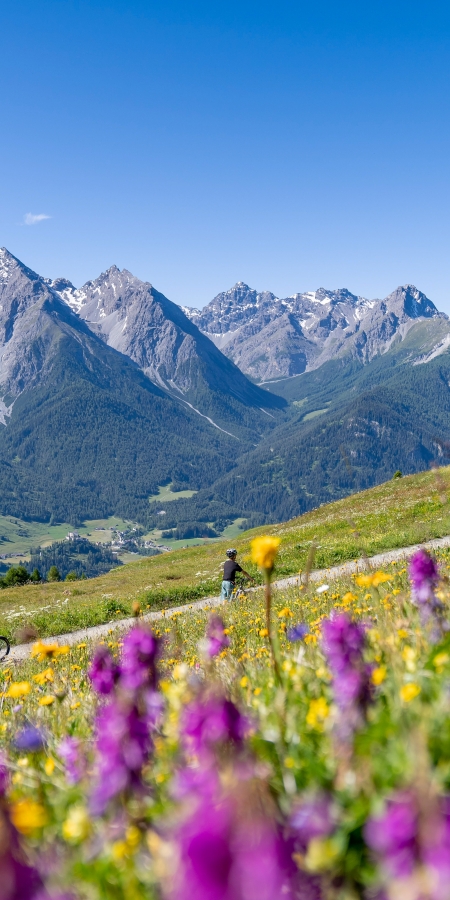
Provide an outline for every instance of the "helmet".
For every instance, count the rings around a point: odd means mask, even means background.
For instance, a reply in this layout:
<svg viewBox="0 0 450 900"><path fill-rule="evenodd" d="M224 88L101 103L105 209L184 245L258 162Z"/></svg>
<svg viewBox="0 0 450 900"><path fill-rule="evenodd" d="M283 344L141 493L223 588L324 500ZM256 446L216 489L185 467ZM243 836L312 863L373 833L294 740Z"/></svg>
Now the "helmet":
<svg viewBox="0 0 450 900"><path fill-rule="evenodd" d="M227 549L226 554L226 556L230 558L237 555L237 550L235 549Z"/></svg>

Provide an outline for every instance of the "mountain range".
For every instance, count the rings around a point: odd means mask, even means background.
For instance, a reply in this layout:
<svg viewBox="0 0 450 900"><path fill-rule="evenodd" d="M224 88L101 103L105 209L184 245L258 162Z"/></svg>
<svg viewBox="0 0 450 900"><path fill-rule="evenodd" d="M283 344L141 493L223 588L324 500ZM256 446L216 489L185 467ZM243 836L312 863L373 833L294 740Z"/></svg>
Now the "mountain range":
<svg viewBox="0 0 450 900"><path fill-rule="evenodd" d="M160 527L159 513L164 512L164 528L185 529L201 521L219 531L238 516L253 524L284 518L387 478L398 468L410 473L445 458L450 439L450 322L425 295L411 285L400 287L383 300L367 300L344 289L332 291L321 289L280 299L270 292L258 293L241 282L216 297L202 311L177 306L149 284L114 266L77 290L65 277L52 280L30 270L6 249L0 250L0 470L2 481L0 513L35 519L73 522L114 514L134 519L149 527ZM161 485L171 483L174 491L190 488L196 495L166 504L151 500Z"/></svg>
<svg viewBox="0 0 450 900"><path fill-rule="evenodd" d="M446 318L427 297L412 285L401 286L383 300L369 300L352 294L346 289L331 291L321 288L316 291L296 294L281 300L269 292L259 293L240 282L230 290L217 295L202 311L185 309L186 313L202 332L206 335L253 380L260 382L288 377L318 368L324 363L342 354L349 354L366 363L379 354L387 351L395 339L402 339L418 318Z"/></svg>

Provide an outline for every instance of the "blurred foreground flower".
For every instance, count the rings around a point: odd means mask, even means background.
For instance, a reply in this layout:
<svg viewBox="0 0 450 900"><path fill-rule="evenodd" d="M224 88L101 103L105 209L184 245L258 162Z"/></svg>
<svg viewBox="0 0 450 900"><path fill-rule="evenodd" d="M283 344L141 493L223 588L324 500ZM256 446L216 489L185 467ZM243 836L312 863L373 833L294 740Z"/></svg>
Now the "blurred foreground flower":
<svg viewBox="0 0 450 900"><path fill-rule="evenodd" d="M363 653L366 641L365 630L362 625L351 620L345 612L325 620L322 627L323 645L333 677L333 693L335 702L341 713L338 723L338 736L344 740L348 740L356 729L361 726L364 720L367 707L373 697L372 668L364 662Z"/></svg>
<svg viewBox="0 0 450 900"><path fill-rule="evenodd" d="M280 539L275 537L265 536L254 538L251 544L251 557L253 562L266 572L270 573L273 569L275 560L280 543Z"/></svg>
<svg viewBox="0 0 450 900"><path fill-rule="evenodd" d="M436 561L427 551L421 549L412 556L409 565L409 575L412 586L412 599L419 608L423 624L432 623L432 640L437 641L444 629L443 616L444 606L435 593L439 580L439 572Z"/></svg>
<svg viewBox="0 0 450 900"><path fill-rule="evenodd" d="M46 643L42 641L38 641L32 646L31 657L37 657L38 661L42 661L49 658L51 659L69 653L70 649L68 645L61 646L56 643Z"/></svg>

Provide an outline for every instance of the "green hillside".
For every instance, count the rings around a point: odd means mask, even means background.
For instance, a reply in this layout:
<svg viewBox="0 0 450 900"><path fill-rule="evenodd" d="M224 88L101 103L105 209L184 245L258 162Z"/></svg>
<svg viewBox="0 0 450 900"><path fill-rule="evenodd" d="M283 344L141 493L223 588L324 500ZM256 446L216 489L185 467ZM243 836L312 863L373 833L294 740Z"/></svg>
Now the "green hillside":
<svg viewBox="0 0 450 900"><path fill-rule="evenodd" d="M256 575L248 556L251 539L257 534L268 533L280 535L282 541L277 568L278 577L295 574L305 567L311 547L316 546L314 567L324 567L357 557L407 545L450 534L450 467L390 481L374 488L320 508L284 523L247 531L233 541L246 568ZM0 631L16 639L17 629L26 624L33 624L41 636L56 634L123 617L131 613L133 602L138 601L143 609L163 608L220 593L220 567L228 542L221 541L198 547L192 547L125 565L105 575L82 583L30 585L8 589L0 592Z"/></svg>

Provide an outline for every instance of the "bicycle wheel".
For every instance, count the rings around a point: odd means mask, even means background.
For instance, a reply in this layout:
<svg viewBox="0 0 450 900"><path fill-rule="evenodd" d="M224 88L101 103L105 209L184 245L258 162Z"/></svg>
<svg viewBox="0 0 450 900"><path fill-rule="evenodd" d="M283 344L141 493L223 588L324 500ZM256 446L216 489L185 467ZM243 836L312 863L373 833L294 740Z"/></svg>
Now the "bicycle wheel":
<svg viewBox="0 0 450 900"><path fill-rule="evenodd" d="M0 636L0 661L4 659L9 654L10 650L10 644L7 638L3 636Z"/></svg>

